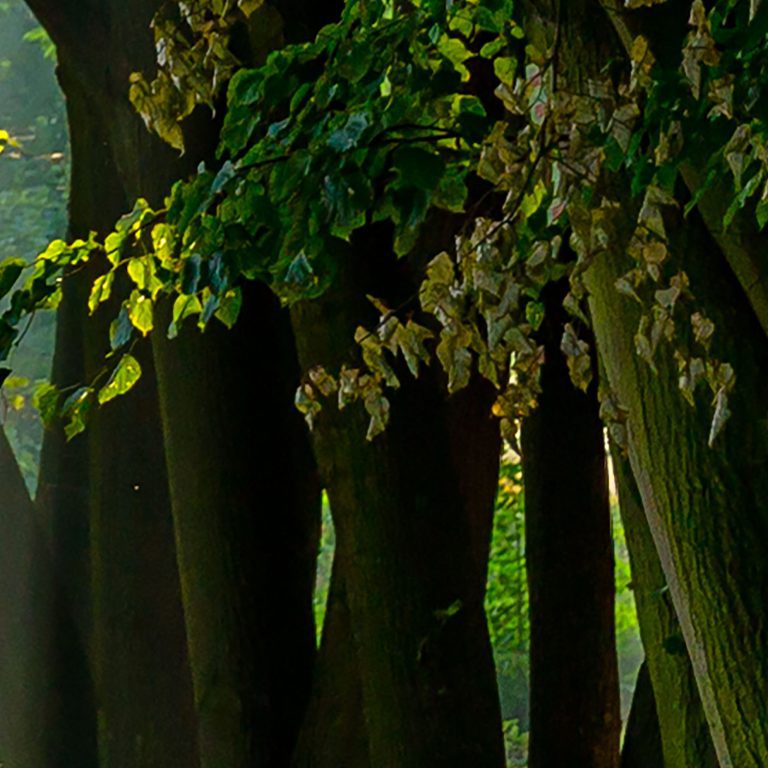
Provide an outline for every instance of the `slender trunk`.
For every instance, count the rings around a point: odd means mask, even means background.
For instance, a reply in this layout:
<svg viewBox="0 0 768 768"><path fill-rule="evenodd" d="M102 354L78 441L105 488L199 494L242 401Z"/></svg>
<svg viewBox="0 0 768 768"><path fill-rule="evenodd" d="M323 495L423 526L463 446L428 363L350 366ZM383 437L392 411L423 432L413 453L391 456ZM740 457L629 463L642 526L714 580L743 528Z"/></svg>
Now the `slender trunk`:
<svg viewBox="0 0 768 768"><path fill-rule="evenodd" d="M617 768L621 722L615 635L613 551L603 431L593 387L586 394L573 387L560 346L563 323L561 284L545 289L546 318L540 332L546 358L541 380L542 391L537 409L525 420L522 432L523 472L525 491L526 564L528 573L530 616L530 730L529 765L533 768L567 765L582 768Z"/></svg>
<svg viewBox="0 0 768 768"><path fill-rule="evenodd" d="M768 479L763 422L755 417L768 407L763 375L768 364L763 333L721 254L695 215L689 217L684 231L678 223L672 235L671 251L678 265L689 272L696 303L717 325L715 353L733 363L739 380L730 402L731 418L712 449L707 444L712 413L709 398L703 396L695 409L686 405L677 387L678 371L669 349L663 348L657 353L656 375L635 354L633 344L640 307L616 292L615 282L630 266L618 241L611 252L600 256L588 274L591 307L598 344L612 390L620 403L628 409L627 423L630 461L692 664L721 768L757 768L768 763L768 696L761 682L768 678L768 626L765 597L768 592L768 559L764 555L768 526Z"/></svg>
<svg viewBox="0 0 768 768"><path fill-rule="evenodd" d="M494 393L479 381L446 402L442 377L430 368L415 382L404 374L402 388L392 396L392 419L387 431L368 444L365 438L367 421L360 407L350 407L341 412L331 403L324 408L314 435L316 456L330 500L339 549L348 553L344 575L350 619L361 681L362 707L368 736L370 766L502 766L503 762L500 716L491 651L483 608L484 585L498 467L499 440L497 427L487 414ZM297 305L292 314L303 369L321 363L333 369L353 360L352 338L357 325L372 320L364 294L375 290L380 296L387 285L395 293L413 289L394 257L370 255L375 249L362 247L366 258L351 256L341 266L337 284L322 299ZM336 764L347 764L344 754L336 756ZM383 296L397 304L395 295Z"/></svg>
<svg viewBox="0 0 768 768"><path fill-rule="evenodd" d="M717 768L717 763L688 654L683 641L679 623L666 586L666 581L628 460L613 449L613 465L619 494L621 514L630 559L633 588L646 660L648 680L652 681L652 691L655 695L655 709L658 713L657 723L664 754L663 768Z"/></svg>
<svg viewBox="0 0 768 768"><path fill-rule="evenodd" d="M643 661L638 672L635 690L627 723L621 755L621 768L667 768L663 753L659 719L657 712L657 704L647 662Z"/></svg>

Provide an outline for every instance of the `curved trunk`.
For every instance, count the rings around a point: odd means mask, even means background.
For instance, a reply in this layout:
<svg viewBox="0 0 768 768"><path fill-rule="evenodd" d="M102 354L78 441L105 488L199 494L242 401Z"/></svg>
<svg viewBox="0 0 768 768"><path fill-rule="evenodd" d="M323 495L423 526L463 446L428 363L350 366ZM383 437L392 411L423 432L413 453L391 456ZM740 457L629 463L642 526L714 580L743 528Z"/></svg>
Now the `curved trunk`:
<svg viewBox="0 0 768 768"><path fill-rule="evenodd" d="M544 290L546 314L540 333L546 360L542 372L539 405L523 424L521 444L525 493L526 564L529 587L530 635L530 720L529 765L533 768L570 765L586 768L618 768L621 723L614 613L615 588L613 550L603 428L593 387L586 394L573 387L560 346L564 319L562 305L564 286L556 284Z"/></svg>
<svg viewBox="0 0 768 768"><path fill-rule="evenodd" d="M618 401L627 409L629 458L692 664L721 768L757 768L768 763L768 695L764 686L756 683L768 677L768 626L765 597L768 592L768 559L763 555L768 534L768 477L764 423L754 417L768 408L764 377L768 362L763 333L723 258L695 215L689 217L685 229L679 223L671 236L671 250L678 265L688 271L697 305L717 324L715 354L730 361L738 373L738 384L730 400L731 418L712 449L707 446L712 414L709 398L701 397L695 410L685 403L677 387L678 371L668 347L658 351L655 375L636 355L632 345L640 314L637 304L618 293L613 283L630 267L619 243L595 261L587 276L595 333L610 385Z"/></svg>

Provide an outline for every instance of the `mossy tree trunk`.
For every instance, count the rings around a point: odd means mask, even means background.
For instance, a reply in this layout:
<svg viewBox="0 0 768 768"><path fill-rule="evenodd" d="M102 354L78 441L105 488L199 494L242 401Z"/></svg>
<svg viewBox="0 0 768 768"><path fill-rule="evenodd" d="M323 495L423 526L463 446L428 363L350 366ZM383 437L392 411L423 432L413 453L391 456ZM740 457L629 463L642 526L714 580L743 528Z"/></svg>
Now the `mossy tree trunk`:
<svg viewBox="0 0 768 768"><path fill-rule="evenodd" d="M731 417L712 449L707 444L712 414L711 397L703 393L695 409L686 404L677 388L678 370L667 347L657 353L656 375L635 355L633 340L639 317L639 306L617 292L613 283L630 268L618 242L595 262L588 275L591 308L596 336L610 387L627 412L629 458L689 656L721 768L757 768L768 763L768 694L762 682L768 676L768 626L765 597L768 593L768 559L763 555L768 528L768 479L765 423L755 416L768 408L764 378L768 357L764 334L720 252L694 214L674 231L671 250L678 266L689 271L696 307L705 311L718 327L714 353L732 363L738 373L738 385L730 400Z"/></svg>
<svg viewBox="0 0 768 768"><path fill-rule="evenodd" d="M594 386L586 394L573 386L560 345L565 318L562 303L564 285L555 284L544 290L546 316L539 333L545 350L539 405L523 424L521 443L525 492L526 563L529 587L530 635L530 728L529 765L533 768L568 765L584 768L617 768L621 723L614 613L614 561L603 432Z"/></svg>
<svg viewBox="0 0 768 768"><path fill-rule="evenodd" d="M653 700L653 711L656 718L655 729L663 749L663 768L717 768L717 762L691 665L660 562L628 459L616 448L612 450L614 471L619 495L621 515L630 559L633 589L646 661L638 683L640 693ZM624 759L627 752L644 754L642 745L634 742L654 738L652 734L628 728L625 740ZM643 724L652 728L650 719L643 715ZM646 765L634 759L626 765ZM650 688L650 692L640 688L641 682Z"/></svg>

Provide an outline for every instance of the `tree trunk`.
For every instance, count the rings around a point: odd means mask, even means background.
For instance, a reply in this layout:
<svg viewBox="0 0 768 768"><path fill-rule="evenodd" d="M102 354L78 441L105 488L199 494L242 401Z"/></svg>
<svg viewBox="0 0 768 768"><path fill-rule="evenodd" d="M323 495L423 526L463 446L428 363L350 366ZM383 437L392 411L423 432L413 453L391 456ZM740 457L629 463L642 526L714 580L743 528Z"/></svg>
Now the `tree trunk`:
<svg viewBox="0 0 768 768"><path fill-rule="evenodd" d="M292 402L300 374L288 316L265 286L245 286L243 310L235 328L229 333L219 326L208 329L204 336L190 328L170 343L160 332L153 335L153 347L158 370L164 431L200 737L202 768L289 765L309 699L316 646L312 601L320 523L320 488L306 430ZM291 3L273 3L284 14L287 39L312 34L335 15L337 2L316 3L302 15L291 12ZM216 136L212 134L207 145L199 139L186 150L198 159L213 152ZM178 163L164 169L168 187L179 172ZM245 375L243 360L254 361L261 373ZM263 50L253 52L257 58L267 54Z"/></svg>
<svg viewBox="0 0 768 768"><path fill-rule="evenodd" d="M655 710L658 714L656 727L663 745L663 768L717 768L717 762L691 665L655 546L628 461L618 450L613 449L613 466L619 494L621 514L630 559L633 588L641 635L646 656L647 676L652 683L651 695L655 694Z"/></svg>
<svg viewBox="0 0 768 768"><path fill-rule="evenodd" d="M617 768L621 725L614 610L615 593L613 548L603 432L594 387L586 394L573 387L560 346L563 325L562 284L545 288L546 315L540 333L546 356L541 380L542 390L537 409L523 422L522 451L525 497L526 563L529 587L530 635L530 714L529 767L534 768L568 765L580 768Z"/></svg>
<svg viewBox="0 0 768 768"><path fill-rule="evenodd" d="M265 287L247 291L244 310L235 330L208 329L204 343L193 335L156 345L172 491L204 766L287 766L308 699L315 648L315 633L312 602L320 518L320 492L304 426L292 403L298 375L288 320ZM242 361L246 355L259 359L263 374L246 376Z"/></svg>
<svg viewBox="0 0 768 768"><path fill-rule="evenodd" d="M692 664L721 768L757 768L768 763L768 695L762 682L768 677L768 626L765 597L768 593L768 559L763 555L768 528L768 472L764 422L755 416L768 408L764 377L768 360L762 331L725 261L695 215L690 216L684 232L679 224L672 236L671 250L678 265L688 271L697 305L717 324L715 354L733 363L739 378L729 406L733 414L713 448L707 447L712 410L708 397L702 396L696 409L687 406L677 388L678 370L667 347L657 353L656 375L636 356L632 345L640 311L635 302L620 295L613 285L630 266L620 243L613 243L612 252L599 256L588 275L591 308L598 344L612 390L620 403L627 408L629 457Z"/></svg>
<svg viewBox="0 0 768 768"><path fill-rule="evenodd" d="M348 553L344 575L349 613L361 681L362 709L368 735L370 765L412 768L428 766L502 766L504 762L498 696L483 603L494 494L497 481L499 445L498 428L488 415L494 392L479 380L446 402L443 376L430 368L415 382L404 373L401 389L392 396L392 420L386 432L370 443L365 440L367 421L359 405L340 411L329 402L321 414L315 433L315 453L330 500L339 550ZM394 263L394 257L359 242L354 250L365 252L365 257L346 256L336 285L318 300L297 305L292 312L302 368L307 370L320 362L333 371L354 360L352 337L358 324L373 321L365 294L373 291L396 304L412 291L414 281L403 274L408 266ZM348 764L343 754L336 756L336 765Z"/></svg>
<svg viewBox="0 0 768 768"><path fill-rule="evenodd" d="M643 661L638 672L635 690L626 727L621 756L621 768L667 768L663 754L659 718L657 714L657 704L647 662Z"/></svg>
<svg viewBox="0 0 768 768"><path fill-rule="evenodd" d="M49 736L63 766L96 764L91 746L97 719L99 760L113 768L197 763L195 724L156 391L148 344L140 344L137 350L145 375L135 391L121 401L95 413L89 432L66 446L59 431L48 435L42 487L49 508L53 537L66 582L71 582L70 604L78 607L79 640L88 650L98 713L89 712L84 687L89 677L65 658L68 689L62 686L63 710L75 723L65 721ZM130 126L144 132L137 118L128 126L123 119L130 109L123 87L136 45L136 29L144 36L153 8L136 3L113 9L104 4L87 8L78 37L71 37L69 27L48 29L58 46L60 78L67 100L72 150L71 236L108 231L129 205L122 168L129 161L140 167L150 158L131 153L135 146L115 141L115 135L130 135ZM66 279L53 379L61 386L87 382L102 365L111 318L108 309L87 320L88 273ZM92 592L86 589L83 575L90 550ZM70 24L78 15L74 8L64 21ZM67 484L74 484L79 494L65 492ZM92 604L92 618L81 608Z"/></svg>

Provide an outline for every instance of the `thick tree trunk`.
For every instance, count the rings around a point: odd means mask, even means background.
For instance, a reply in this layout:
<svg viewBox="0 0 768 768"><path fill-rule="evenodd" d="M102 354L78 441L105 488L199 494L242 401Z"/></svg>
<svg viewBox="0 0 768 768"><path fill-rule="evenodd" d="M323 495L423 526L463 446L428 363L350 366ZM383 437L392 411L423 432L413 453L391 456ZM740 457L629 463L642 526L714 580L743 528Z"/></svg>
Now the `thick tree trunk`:
<svg viewBox="0 0 768 768"><path fill-rule="evenodd" d="M362 708L368 735L370 765L409 768L428 766L500 766L504 765L499 708L492 657L483 607L484 586L499 454L498 426L487 415L494 393L479 381L446 402L442 377L429 369L415 382L404 373L402 388L392 396L392 418L386 433L366 443L367 420L359 405L340 412L331 402L326 405L315 432L315 452L331 504L338 545L348 555L344 575L352 634L360 672ZM336 285L322 299L297 305L292 314L303 369L322 363L332 369L354 361L352 338L357 325L373 320L364 294L374 291L396 304L413 286L390 255L378 258L363 246L364 257L348 256ZM347 764L343 754L335 757L338 765Z"/></svg>
<svg viewBox="0 0 768 768"><path fill-rule="evenodd" d="M546 317L540 333L546 357L541 379L542 391L537 409L525 420L522 431L523 472L525 491L526 562L529 587L530 635L530 718L529 765L533 768L567 765L582 768L617 768L621 723L614 613L614 565L603 429L593 388L586 394L576 389L570 379L565 359L560 350L563 322L561 285L545 288Z"/></svg>
<svg viewBox="0 0 768 768"><path fill-rule="evenodd" d="M647 662L643 661L638 672L635 690L627 723L622 749L620 767L625 768L667 768L664 758L656 700Z"/></svg>
<svg viewBox="0 0 768 768"><path fill-rule="evenodd" d="M733 413L713 449L707 446L712 409L705 394L695 410L685 403L677 388L678 372L668 348L659 349L656 375L635 355L633 341L640 311L636 303L617 293L614 283L630 267L619 243L615 243L612 252L601 255L589 272L590 303L598 344L614 395L628 411L629 458L692 664L721 768L756 768L768 764L768 693L761 681L768 679L768 626L765 597L768 593L768 559L764 556L768 525L768 479L764 424L757 416L768 408L764 374L768 364L763 333L721 254L703 231L698 217L690 216L685 230L675 230L671 249L679 265L689 272L696 303L717 325L715 353L733 363L739 378L729 406Z"/></svg>
<svg viewBox="0 0 768 768"><path fill-rule="evenodd" d="M157 333L152 340L158 369L164 429L200 737L202 768L266 766L288 766L309 699L316 646L312 601L320 521L320 489L306 431L292 400L300 375L288 316L265 286L246 286L243 311L233 332L212 326L203 337L192 328L171 343ZM316 3L302 15L293 13L289 2L272 4L286 17L285 32L289 39L308 35L335 16L337 2ZM188 147L188 155L204 156L215 147L215 134L207 146L199 139ZM163 166L168 185L180 171L178 163ZM254 361L260 374L245 374L243 359ZM265 50L253 52L258 59Z"/></svg>
<svg viewBox="0 0 768 768"><path fill-rule="evenodd" d="M210 328L203 345L195 335L156 345L163 402L163 414L172 490L204 766L284 766L288 763L309 696L315 641L312 601L320 517L320 494L305 428L292 404L298 372L290 329L273 296L264 288L246 291L245 307L234 332ZM246 353L259 361L263 374L245 374L242 362Z"/></svg>
<svg viewBox="0 0 768 768"><path fill-rule="evenodd" d="M648 671L644 673L652 684L651 696L655 693L655 710L658 714L656 727L663 745L663 768L717 768L717 762L691 665L655 546L628 461L618 450L613 449L613 464L619 495L622 522L624 527L631 566L633 588ZM637 753L628 728L624 751L632 743L632 755ZM649 738L634 731L642 741ZM645 717L642 722L651 724Z"/></svg>

